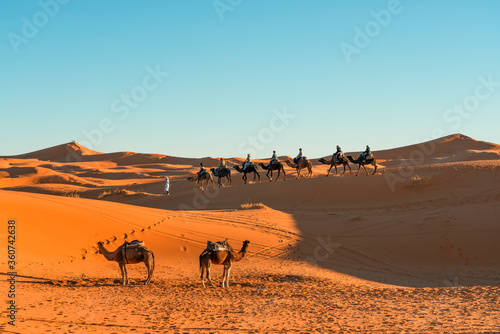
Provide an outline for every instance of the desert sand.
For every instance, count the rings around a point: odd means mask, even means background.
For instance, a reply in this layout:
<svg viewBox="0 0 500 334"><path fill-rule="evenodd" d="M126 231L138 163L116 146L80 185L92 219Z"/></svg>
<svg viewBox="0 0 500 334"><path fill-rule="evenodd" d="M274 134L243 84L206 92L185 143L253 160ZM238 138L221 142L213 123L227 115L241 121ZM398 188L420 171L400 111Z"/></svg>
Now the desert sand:
<svg viewBox="0 0 500 334"><path fill-rule="evenodd" d="M261 181L243 185L242 176L231 167L242 162L242 158L227 158L232 174L232 186L200 190L185 178L195 175L201 161L208 168L218 166L218 157L195 159L128 152L102 153L88 149L74 142L16 156L0 157L0 234L2 245L6 245L9 219L16 221L16 326L8 325L8 263L6 247L2 246L0 295L5 300L0 327L2 333L285 333L293 332L474 333L500 333L500 146L457 134L428 142L384 151L372 150L380 168L374 176L370 165L356 177L358 166L351 164L353 174L326 174L329 167L313 159L313 177L296 179L296 170L285 166L287 181L269 182L261 169ZM249 250L243 260L233 265L229 288L203 288L200 281L198 257L208 241L226 240L238 251L244 239L250 240ZM110 251L122 245L125 238L143 240L155 255L155 271L151 284L145 286L146 270L144 264L128 265L130 286L120 286L121 275L118 265L97 254L97 243L101 240ZM211 275L215 284L221 283L222 266L213 266ZM163 193L165 175L170 178L172 196ZM359 152L346 153L356 158Z"/></svg>

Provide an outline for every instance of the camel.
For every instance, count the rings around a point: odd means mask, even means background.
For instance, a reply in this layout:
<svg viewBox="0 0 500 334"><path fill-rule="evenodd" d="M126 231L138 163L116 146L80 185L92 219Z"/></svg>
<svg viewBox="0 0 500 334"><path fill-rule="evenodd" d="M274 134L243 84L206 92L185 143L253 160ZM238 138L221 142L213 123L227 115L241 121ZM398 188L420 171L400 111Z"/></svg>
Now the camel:
<svg viewBox="0 0 500 334"><path fill-rule="evenodd" d="M243 175L242 180L243 178L245 185L247 182L247 174L250 173L254 173L254 177L253 182L255 182L256 175L258 177L258 181L260 184L260 175L258 172L258 167L253 164L248 164L244 170L238 166L237 165L233 167L239 172L244 174Z"/></svg>
<svg viewBox="0 0 500 334"><path fill-rule="evenodd" d="M377 166L375 157L372 154L371 158L372 157L371 159L366 159L364 162L359 160L361 159L359 158L355 160L351 157L353 156L347 156L347 157L351 163L355 164L359 164L358 171L356 175L357 176L358 176L361 168L362 166L368 175L368 171L367 170L365 167L365 165L372 165L376 168L375 169L372 175L373 175L376 173L377 169L378 166Z"/></svg>
<svg viewBox="0 0 500 334"><path fill-rule="evenodd" d="M218 173L215 172L215 168L211 168L210 170L213 175L217 177L218 177L218 181L219 189L222 185L221 179L225 177L227 179L227 183L226 186L230 186L232 181L231 172L232 171L228 168L223 168L219 169Z"/></svg>
<svg viewBox="0 0 500 334"><path fill-rule="evenodd" d="M196 186L201 190L207 189L209 186L210 181L212 184L212 188L215 189L215 187L214 182L210 173L204 172L206 173L201 174L200 177L195 176L191 176L186 179L191 182L195 182ZM206 179L206 189L203 185L203 184Z"/></svg>
<svg viewBox="0 0 500 334"><path fill-rule="evenodd" d="M221 286L224 288L229 286L229 277L231 268L233 262L237 262L243 259L247 251L249 242L251 241L245 240L241 249L239 252L235 252L231 246L227 245L229 249L228 251L205 250L199 257L201 277L203 287L205 287L204 275L206 271L206 277L209 283L213 287L215 287L211 280L210 273L211 265L224 265L222 284Z"/></svg>
<svg viewBox="0 0 500 334"><path fill-rule="evenodd" d="M312 177L312 163L306 158L304 157L299 160L297 164L289 160L286 161L286 163L289 167L296 168L297 172L297 179L303 175L300 174L300 170L306 168L308 169L308 173L306 177L308 178Z"/></svg>
<svg viewBox="0 0 500 334"><path fill-rule="evenodd" d="M118 262L122 275L122 285L128 285L128 277L126 268L126 264L134 264L143 262L146 266L148 271L148 276L144 284L150 283L154 269L154 253L145 247L144 247L143 243L137 240L127 243L127 247L124 249L125 243L112 252L109 252L104 246L102 242L98 242L98 246L99 254L103 254L108 261L113 261Z"/></svg>
<svg viewBox="0 0 500 334"><path fill-rule="evenodd" d="M274 162L270 167L270 168L262 163L258 164L262 167L261 168L268 171L266 175L269 179L269 181L273 181L272 177L273 171L273 170L277 170L278 171L278 175L276 179L275 180L276 182L279 178L282 171L283 173L284 180L286 180L286 175L283 164L280 162ZM271 177L269 177L269 174L271 174Z"/></svg>
<svg viewBox="0 0 500 334"><path fill-rule="evenodd" d="M335 167L335 172L336 176L338 172L337 170L337 166L343 165L344 169L344 172L340 175L344 175L346 171L346 165L349 169L349 174L353 173L348 160L345 156L342 156L339 162L336 158L332 158L331 160L327 160L323 158L319 159L318 161L324 164L328 164L331 166L328 170L327 177L328 177L332 168Z"/></svg>

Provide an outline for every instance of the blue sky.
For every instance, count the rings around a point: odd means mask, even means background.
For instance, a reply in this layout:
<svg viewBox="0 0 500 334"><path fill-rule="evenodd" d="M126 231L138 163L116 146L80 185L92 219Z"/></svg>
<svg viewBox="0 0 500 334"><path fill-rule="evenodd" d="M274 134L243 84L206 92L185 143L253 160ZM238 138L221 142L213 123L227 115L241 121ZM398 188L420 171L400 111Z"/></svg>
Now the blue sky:
<svg viewBox="0 0 500 334"><path fill-rule="evenodd" d="M500 1L395 1L258 0L80 1L57 0L23 1L8 0L0 2L0 108L1 112L0 155L19 154L75 140L95 150L104 152L131 151L193 157L217 156L234 157L251 153L258 157L269 157L274 149L281 155L295 155L301 146L310 158L331 154L338 143L346 151L360 151L369 143L373 151L411 144L430 139L436 134L462 133L477 139L500 143L500 19Z"/></svg>

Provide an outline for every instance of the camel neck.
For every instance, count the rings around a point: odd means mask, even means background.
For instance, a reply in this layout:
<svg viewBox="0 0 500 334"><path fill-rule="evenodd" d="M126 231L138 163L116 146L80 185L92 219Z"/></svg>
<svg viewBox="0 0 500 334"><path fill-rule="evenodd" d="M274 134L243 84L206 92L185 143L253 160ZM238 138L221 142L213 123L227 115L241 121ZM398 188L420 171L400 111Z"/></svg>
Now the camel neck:
<svg viewBox="0 0 500 334"><path fill-rule="evenodd" d="M106 259L110 261L114 260L114 252L109 252L104 246L100 246L101 252Z"/></svg>

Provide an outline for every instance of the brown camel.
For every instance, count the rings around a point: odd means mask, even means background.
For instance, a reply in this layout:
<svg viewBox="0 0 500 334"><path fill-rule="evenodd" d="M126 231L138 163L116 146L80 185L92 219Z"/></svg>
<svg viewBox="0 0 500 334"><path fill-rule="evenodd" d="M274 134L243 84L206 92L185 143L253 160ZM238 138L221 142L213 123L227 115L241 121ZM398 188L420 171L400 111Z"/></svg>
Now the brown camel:
<svg viewBox="0 0 500 334"><path fill-rule="evenodd" d="M305 157L304 157L299 160L297 164L289 160L286 160L286 163L289 167L296 168L297 172L297 179L303 175L300 174L300 170L303 169L307 168L308 172L306 177L308 178L312 177L312 163Z"/></svg>
<svg viewBox="0 0 500 334"><path fill-rule="evenodd" d="M126 264L134 264L143 262L146 266L148 271L148 276L145 284L150 283L154 269L154 256L153 252L146 248L143 243L137 240L127 243L126 249L124 244L119 247L113 252L109 252L104 246L102 242L98 242L99 253L104 255L105 258L109 261L113 261L118 262L122 275L122 285L128 285L128 279L126 267Z"/></svg>
<svg viewBox="0 0 500 334"><path fill-rule="evenodd" d="M373 175L376 173L377 169L378 165L377 167L375 156L371 155L371 159L367 159L363 161L360 161L360 158L359 158L355 160L351 157L353 156L347 156L347 157L351 163L355 164L359 164L358 171L356 175L357 176L358 176L361 168L362 166L366 172L367 176L368 174L368 172L365 166L366 165L372 165L376 168L375 169L372 175Z"/></svg>
<svg viewBox="0 0 500 334"><path fill-rule="evenodd" d="M221 179L225 177L227 179L227 183L225 187L230 186L232 181L231 172L232 171L228 168L220 168L218 172L216 174L216 170L215 168L211 168L210 170L214 177L218 177L218 182L219 188L223 185L221 181Z"/></svg>
<svg viewBox="0 0 500 334"><path fill-rule="evenodd" d="M336 158L332 158L331 160L327 160L323 158L319 159L318 161L324 164L328 164L331 166L328 170L327 177L328 177L332 168L335 167L335 172L336 176L338 172L337 167L338 166L343 165L344 169L344 172L340 175L344 175L346 171L346 165L349 169L349 174L353 173L348 160L345 156L342 156L339 162Z"/></svg>
<svg viewBox="0 0 500 334"><path fill-rule="evenodd" d="M201 277L203 287L205 287L204 275L206 270L206 277L209 283L213 287L215 287L211 280L210 274L211 264L224 266L222 282L222 287L229 287L229 277L231 268L233 262L237 262L243 259L247 251L249 242L251 241L245 240L241 249L239 252L235 252L233 248L228 245L229 250L227 251L205 250L199 257Z"/></svg>
<svg viewBox="0 0 500 334"><path fill-rule="evenodd" d="M273 171L273 170L277 170L278 171L278 175L276 179L274 180L276 181L279 179L281 171L283 173L283 177L285 181L286 179L286 175L283 164L280 162L274 162L269 168L268 166L263 164L264 163L260 163L261 168L268 171L266 175L269 179L269 181L273 181L272 177ZM271 174L271 176L268 175Z"/></svg>
<svg viewBox="0 0 500 334"><path fill-rule="evenodd" d="M244 180L244 184L248 183L247 182L247 174L250 173L254 173L253 183L254 182L255 182L256 175L258 177L258 181L260 184L260 175L258 172L258 167L253 164L248 164L244 170L238 166L237 165L233 167L239 172L244 174L243 175L242 179Z"/></svg>
<svg viewBox="0 0 500 334"><path fill-rule="evenodd" d="M209 183L212 183L212 188L215 189L215 187L213 179L210 173L206 172L198 176L191 176L186 179L191 182L195 182L196 186L201 190L207 189L209 187ZM204 187L204 181L206 181L206 187Z"/></svg>

